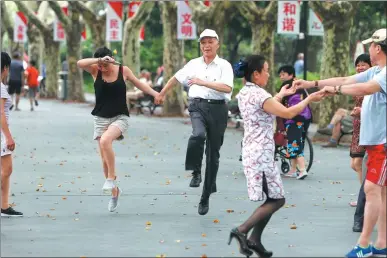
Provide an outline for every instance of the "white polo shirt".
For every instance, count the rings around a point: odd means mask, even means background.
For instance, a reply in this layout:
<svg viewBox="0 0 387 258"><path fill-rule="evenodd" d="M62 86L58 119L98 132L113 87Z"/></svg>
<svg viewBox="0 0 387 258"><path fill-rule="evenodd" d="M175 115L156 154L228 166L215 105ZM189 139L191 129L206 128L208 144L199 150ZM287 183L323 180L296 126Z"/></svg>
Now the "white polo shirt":
<svg viewBox="0 0 387 258"><path fill-rule="evenodd" d="M233 88L233 82L234 76L232 67L230 63L224 59L218 57L218 54L211 63L207 65L204 61L204 57L195 58L190 61L181 69L176 73L174 77L181 83L186 83L190 79L195 77L205 81L214 82L220 82L225 84ZM229 101L233 92L227 93L220 92L206 87L194 84L190 86L188 94L189 98L198 98L220 100L224 99Z"/></svg>

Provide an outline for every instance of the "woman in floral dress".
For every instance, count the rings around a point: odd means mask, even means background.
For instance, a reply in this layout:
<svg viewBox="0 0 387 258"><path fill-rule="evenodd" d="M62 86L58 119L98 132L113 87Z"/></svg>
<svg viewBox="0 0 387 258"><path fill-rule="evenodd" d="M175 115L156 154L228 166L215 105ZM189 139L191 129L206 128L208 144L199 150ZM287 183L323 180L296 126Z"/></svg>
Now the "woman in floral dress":
<svg viewBox="0 0 387 258"><path fill-rule="evenodd" d="M266 250L261 242L261 236L264 229L273 214L285 204L284 190L280 174L275 163L274 157L275 145L273 137L273 125L276 116L290 119L298 114L312 101L319 101L324 95L321 91L311 94L298 104L288 108L284 107L281 103L282 98L295 93L295 89L284 87L274 98L264 89L269 78L269 67L265 58L259 55L252 55L234 66L235 77L245 77L246 83L237 96L239 108L244 122L244 135L242 153L244 170L247 180L248 197L252 201L263 201L265 192L266 198L264 204L257 208L247 221L238 227L231 230L230 237L230 242L234 237L239 241L241 253L247 256L252 255L252 251L256 252L259 257L270 257L273 253ZM254 229L248 240L247 237L249 231L254 228Z"/></svg>
<svg viewBox="0 0 387 258"><path fill-rule="evenodd" d="M355 106L350 115L354 117L353 124L353 131L352 140L350 148L351 167L354 171L358 173L359 180L361 185L363 181L362 169L362 165L363 159L365 155L365 150L363 146L359 146L360 128L361 123L360 118L361 108L363 100L363 96L357 96L353 97ZM357 57L355 61L355 65L356 73L360 73L368 70L371 66L370 56L367 54L362 54ZM353 207L357 207L357 200L349 203Z"/></svg>

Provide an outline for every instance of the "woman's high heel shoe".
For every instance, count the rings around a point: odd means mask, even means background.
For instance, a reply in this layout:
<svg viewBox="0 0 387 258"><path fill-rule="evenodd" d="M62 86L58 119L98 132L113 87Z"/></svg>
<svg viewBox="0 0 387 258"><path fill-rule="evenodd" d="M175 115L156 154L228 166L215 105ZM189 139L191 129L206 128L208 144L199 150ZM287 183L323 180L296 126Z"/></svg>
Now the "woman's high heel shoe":
<svg viewBox="0 0 387 258"><path fill-rule="evenodd" d="M230 245L233 238L236 238L239 244L239 249L240 253L249 257L253 255L253 252L248 248L247 243L247 238L246 234L239 232L237 228L233 228L230 233L228 245Z"/></svg>
<svg viewBox="0 0 387 258"><path fill-rule="evenodd" d="M247 240L247 244L248 248L254 251L258 256L259 257L265 258L269 258L272 257L273 253L272 251L269 251L264 248L262 244L258 244L250 240Z"/></svg>

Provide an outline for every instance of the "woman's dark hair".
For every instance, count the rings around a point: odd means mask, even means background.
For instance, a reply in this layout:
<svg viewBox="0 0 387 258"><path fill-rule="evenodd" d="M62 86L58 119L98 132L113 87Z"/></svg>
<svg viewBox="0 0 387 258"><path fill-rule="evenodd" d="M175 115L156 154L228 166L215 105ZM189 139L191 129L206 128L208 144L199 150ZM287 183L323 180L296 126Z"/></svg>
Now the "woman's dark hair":
<svg viewBox="0 0 387 258"><path fill-rule="evenodd" d="M111 50L104 46L105 47L98 48L94 54L94 58L102 58L106 56L112 57L113 55Z"/></svg>
<svg viewBox="0 0 387 258"><path fill-rule="evenodd" d="M31 60L30 63L33 67L36 67L36 62L33 60Z"/></svg>
<svg viewBox="0 0 387 258"><path fill-rule="evenodd" d="M282 73L280 72L288 73L289 75L293 75L294 78L295 76L295 70L293 66L291 65L283 65L285 66L281 66L278 71L278 74Z"/></svg>
<svg viewBox="0 0 387 258"><path fill-rule="evenodd" d="M11 59L7 52L1 52L1 72L4 71L5 68L10 66L11 62Z"/></svg>
<svg viewBox="0 0 387 258"><path fill-rule="evenodd" d="M250 55L244 60L242 60L236 64L235 63L233 68L235 77L239 78L243 78L244 77L246 81L251 82L251 77L255 70L256 71L261 72L266 61L266 60L263 56L259 55Z"/></svg>
<svg viewBox="0 0 387 258"><path fill-rule="evenodd" d="M356 67L358 63L363 62L364 62L370 65L370 67L371 65L372 67L370 58L369 54L362 54L358 56L355 61L355 65Z"/></svg>

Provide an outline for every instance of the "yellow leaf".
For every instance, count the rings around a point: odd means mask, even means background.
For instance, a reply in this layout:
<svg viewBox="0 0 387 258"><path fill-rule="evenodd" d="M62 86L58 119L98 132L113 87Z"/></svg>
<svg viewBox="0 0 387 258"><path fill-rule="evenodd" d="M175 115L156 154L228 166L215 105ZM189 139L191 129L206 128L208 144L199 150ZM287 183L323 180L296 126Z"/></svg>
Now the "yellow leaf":
<svg viewBox="0 0 387 258"><path fill-rule="evenodd" d="M207 246L207 244L202 244L203 247Z"/></svg>
<svg viewBox="0 0 387 258"><path fill-rule="evenodd" d="M62 197L62 200L67 200L67 197Z"/></svg>
<svg viewBox="0 0 387 258"><path fill-rule="evenodd" d="M231 209L227 209L226 212L229 213L233 213L235 211Z"/></svg>
<svg viewBox="0 0 387 258"><path fill-rule="evenodd" d="M219 223L219 221L220 220L216 219L212 222L217 223Z"/></svg>
<svg viewBox="0 0 387 258"><path fill-rule="evenodd" d="M206 234L204 233L202 233L202 237L206 237Z"/></svg>
<svg viewBox="0 0 387 258"><path fill-rule="evenodd" d="M290 229L297 229L297 226L294 224L293 223L290 227Z"/></svg>
<svg viewBox="0 0 387 258"><path fill-rule="evenodd" d="M146 224L147 226L151 226L153 224L149 221L147 221Z"/></svg>

